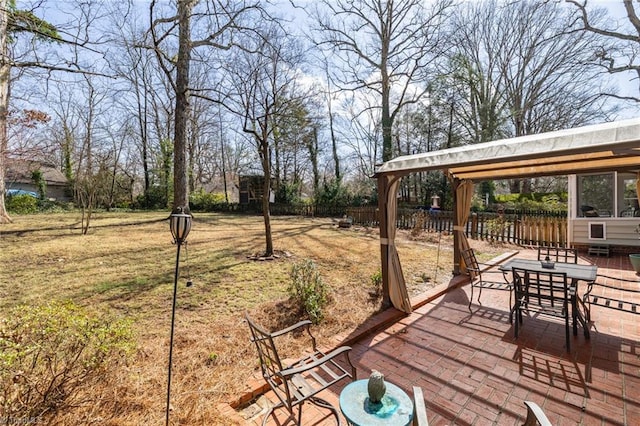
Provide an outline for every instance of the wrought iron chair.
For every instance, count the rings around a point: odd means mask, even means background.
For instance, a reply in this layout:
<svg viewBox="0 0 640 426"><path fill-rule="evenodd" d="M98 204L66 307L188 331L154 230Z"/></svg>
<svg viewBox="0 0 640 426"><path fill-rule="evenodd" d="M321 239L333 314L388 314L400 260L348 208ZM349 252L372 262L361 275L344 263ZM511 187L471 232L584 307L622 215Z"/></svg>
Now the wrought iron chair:
<svg viewBox="0 0 640 426"><path fill-rule="evenodd" d="M530 401L524 401L524 403L527 408L527 416L525 422L522 426L535 426L539 425L544 426L552 426L552 424L547 417L544 412L539 405L534 402Z"/></svg>
<svg viewBox="0 0 640 426"><path fill-rule="evenodd" d="M578 254L576 249L572 248L554 247L538 247L537 260L541 261L544 260L549 260L554 262L573 263L577 263L578 258Z"/></svg>
<svg viewBox="0 0 640 426"><path fill-rule="evenodd" d="M474 287L479 289L477 300L479 305L481 305L480 299L482 291L485 288L509 291L509 308L511 311L512 303L512 295L513 285L509 280L506 273L503 273L503 281L490 281L483 278L483 269L478 262L473 249L471 248L462 251L462 256L471 280L471 293L468 307L470 311L473 300ZM510 323L512 319L512 315L510 313Z"/></svg>
<svg viewBox="0 0 640 426"><path fill-rule="evenodd" d="M515 323L515 337L518 338L519 328L523 321L523 310L528 313L535 312L539 314L563 319L565 324L566 344L567 352L570 352L569 316L572 316L574 335L577 335L576 305L576 295L569 282L565 273L557 272L543 272L516 268L512 269L515 292L515 303L513 309L516 316Z"/></svg>
<svg viewBox="0 0 640 426"><path fill-rule="evenodd" d="M326 354L316 349L316 341L310 330L311 321L302 321L288 328L274 332L268 332L256 324L249 316L245 314L252 336L252 340L255 344L258 352L263 377L280 401L265 414L262 424L265 425L273 410L283 407L289 412L289 419L295 420L297 425L301 425L302 409L303 404L308 401L318 406L329 409L337 419L337 425L341 424L338 410L326 401L316 396L321 391L346 378L356 380L356 370L349 358L350 347L342 346ZM278 337L299 330L305 330L311 338L313 353L287 366L283 366L274 339ZM341 355L345 362L344 366L340 364L336 360ZM294 412L297 406L297 420Z"/></svg>
<svg viewBox="0 0 640 426"><path fill-rule="evenodd" d="M640 280L636 279L627 279L619 277L614 277L606 275L598 274L595 281L588 283L587 291L584 293L582 303L585 308L585 314L587 322L591 321L590 313L592 304L599 306L640 315L640 305L637 294L640 294ZM627 296L636 296L634 297L625 297Z"/></svg>

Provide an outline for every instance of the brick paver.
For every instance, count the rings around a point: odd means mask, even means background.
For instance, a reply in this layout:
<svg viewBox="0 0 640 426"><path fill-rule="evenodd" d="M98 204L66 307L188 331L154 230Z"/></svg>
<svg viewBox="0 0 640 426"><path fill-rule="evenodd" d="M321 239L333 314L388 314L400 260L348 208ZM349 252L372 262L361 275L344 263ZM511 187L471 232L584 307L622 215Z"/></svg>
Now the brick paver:
<svg viewBox="0 0 640 426"><path fill-rule="evenodd" d="M523 400L532 400L540 405L554 425L640 425L640 328L637 315L599 307L592 308L591 338L587 341L581 331L571 339L571 352L567 353L564 347L564 325L549 318L525 317L519 338L515 340L513 327L508 318L508 293L501 291L483 290L482 305L473 304L471 313L468 309L469 286L455 289L416 309L412 314L353 345L352 357L360 378L367 378L373 368L381 371L387 380L398 385L411 395L412 385L422 386L424 392L430 425L521 425L527 412ZM614 276L634 277L626 255L604 258L581 256L580 263L591 262L599 265L599 272ZM303 413L303 425L333 425L336 421L327 412L306 404ZM324 392L320 395L336 406L342 385ZM284 424L284 409L269 419L268 425ZM526 257L536 256L532 250L522 250L517 256ZM261 423L263 417L257 416L246 423L255 426Z"/></svg>

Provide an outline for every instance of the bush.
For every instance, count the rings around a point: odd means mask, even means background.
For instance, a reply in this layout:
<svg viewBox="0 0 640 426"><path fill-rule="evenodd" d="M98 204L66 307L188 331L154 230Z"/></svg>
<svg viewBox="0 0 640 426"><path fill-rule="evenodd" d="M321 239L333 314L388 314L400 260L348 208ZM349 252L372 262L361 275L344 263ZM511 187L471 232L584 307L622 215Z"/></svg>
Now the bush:
<svg viewBox="0 0 640 426"><path fill-rule="evenodd" d="M275 202L280 203L293 205L294 204L300 203L300 183L291 183L283 182L277 190L275 194Z"/></svg>
<svg viewBox="0 0 640 426"><path fill-rule="evenodd" d="M495 196L495 202L501 204L507 209L526 210L535 210L548 211L567 212L567 192L563 193L541 193L519 194L504 194Z"/></svg>
<svg viewBox="0 0 640 426"><path fill-rule="evenodd" d="M499 216L486 222L486 225L492 239L502 236L505 232L512 224L510 221L506 220L504 216Z"/></svg>
<svg viewBox="0 0 640 426"><path fill-rule="evenodd" d="M89 315L81 308L70 302L54 302L43 306L20 306L12 309L0 324L0 418L10 419L27 418L34 419L63 410L67 410L77 404L82 389L89 390L96 383L104 379L106 371L125 359L135 349L129 322L110 320Z"/></svg>
<svg viewBox="0 0 640 426"><path fill-rule="evenodd" d="M210 193L201 189L190 194L190 209L193 211L200 211L207 212L214 211L216 206L220 204L225 203L225 198L224 193Z"/></svg>
<svg viewBox="0 0 640 426"><path fill-rule="evenodd" d="M308 259L293 265L290 276L291 280L288 290L290 297L301 306L314 324L318 324L322 320L323 316L322 310L328 302L328 288L321 278L314 262Z"/></svg>
<svg viewBox="0 0 640 426"><path fill-rule="evenodd" d="M165 209L169 207L169 202L167 198L166 189L159 186L151 186L146 192L137 196L133 207L140 209Z"/></svg>
<svg viewBox="0 0 640 426"><path fill-rule="evenodd" d="M372 290L370 293L373 297L377 298L381 296L382 294L382 290L383 280L382 273L380 269L377 270L377 271L373 273L370 277L370 279Z"/></svg>
<svg viewBox="0 0 640 426"><path fill-rule="evenodd" d="M34 213L38 211L38 199L29 195L22 194L18 195L10 196L6 198L6 207L9 212L19 214L29 214Z"/></svg>

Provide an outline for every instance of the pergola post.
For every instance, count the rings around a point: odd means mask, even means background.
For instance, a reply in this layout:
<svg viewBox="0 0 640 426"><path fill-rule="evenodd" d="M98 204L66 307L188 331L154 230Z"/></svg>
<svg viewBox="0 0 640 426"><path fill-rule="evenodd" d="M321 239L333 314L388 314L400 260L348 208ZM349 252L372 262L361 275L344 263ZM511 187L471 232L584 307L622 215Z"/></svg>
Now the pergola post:
<svg viewBox="0 0 640 426"><path fill-rule="evenodd" d="M457 190L461 182L459 178L453 178L452 183L452 203L453 207L452 209L453 217L452 217L454 229L453 236L453 275L460 275L461 271L460 264L461 255L460 246L460 233L455 231L455 227L458 222L458 211L457 207L458 199Z"/></svg>
<svg viewBox="0 0 640 426"><path fill-rule="evenodd" d="M392 305L403 312L410 313L412 308L408 294L399 256L395 244L397 209L397 192L402 175L386 175L378 177L378 196L380 232L381 262L382 285L383 297L382 303L384 309Z"/></svg>
<svg viewBox="0 0 640 426"><path fill-rule="evenodd" d="M387 212L388 207L387 203L388 183L388 177L385 175L379 175L377 180L378 182L378 214L380 237L380 251L381 265L382 287L382 308L385 309L391 306L389 287L389 250L388 241Z"/></svg>

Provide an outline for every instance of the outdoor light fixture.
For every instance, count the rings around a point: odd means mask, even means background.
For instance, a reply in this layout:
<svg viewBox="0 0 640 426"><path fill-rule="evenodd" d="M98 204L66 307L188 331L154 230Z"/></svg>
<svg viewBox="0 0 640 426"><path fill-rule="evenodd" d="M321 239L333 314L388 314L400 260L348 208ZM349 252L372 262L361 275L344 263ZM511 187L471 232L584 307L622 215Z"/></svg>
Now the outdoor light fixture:
<svg viewBox="0 0 640 426"><path fill-rule="evenodd" d="M177 286L179 274L179 262L181 245L186 244L186 239L191 229L192 215L183 212L183 208L178 207L169 217L170 230L177 248L174 281L171 324L170 343L168 370L167 397L166 404L166 426L169 426L170 399L172 360L173 344L177 290Z"/></svg>
<svg viewBox="0 0 640 426"><path fill-rule="evenodd" d="M191 227L191 222L192 218L191 215L182 212L182 208L178 208L176 213L172 213L169 218L170 224L170 229L175 242L178 246L179 251L180 246L186 239L190 231Z"/></svg>
<svg viewBox="0 0 640 426"><path fill-rule="evenodd" d="M431 209L435 210L439 210L440 208L440 197L436 194L431 197L432 202Z"/></svg>

